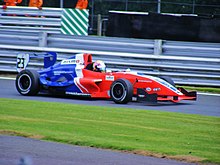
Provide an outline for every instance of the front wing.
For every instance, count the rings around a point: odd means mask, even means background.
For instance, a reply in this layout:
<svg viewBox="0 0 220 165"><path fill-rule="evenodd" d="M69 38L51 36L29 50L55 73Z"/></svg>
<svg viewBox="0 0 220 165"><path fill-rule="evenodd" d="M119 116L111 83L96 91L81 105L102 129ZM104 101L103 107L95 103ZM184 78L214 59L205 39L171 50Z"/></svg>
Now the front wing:
<svg viewBox="0 0 220 165"><path fill-rule="evenodd" d="M178 89L182 94L183 92L183 95L173 96L160 96L155 93L156 94L148 94L144 89L138 88L137 91L137 101L155 102L160 101L167 101L178 102L182 100L196 100L197 98L197 93L195 91L189 92L187 91L183 88L178 88Z"/></svg>

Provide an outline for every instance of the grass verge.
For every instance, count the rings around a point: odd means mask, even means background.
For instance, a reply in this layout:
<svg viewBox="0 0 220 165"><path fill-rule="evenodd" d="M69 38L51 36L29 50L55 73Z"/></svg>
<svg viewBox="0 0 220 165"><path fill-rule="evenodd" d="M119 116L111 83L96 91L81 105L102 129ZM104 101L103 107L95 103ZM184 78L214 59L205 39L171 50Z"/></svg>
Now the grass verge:
<svg viewBox="0 0 220 165"><path fill-rule="evenodd" d="M194 91L208 93L220 94L220 88L214 87L201 87L187 86L180 86L176 85L179 87L182 87L188 90L189 91Z"/></svg>
<svg viewBox="0 0 220 165"><path fill-rule="evenodd" d="M145 110L129 109L106 107L76 105L72 104L40 102L36 101L5 99L0 98L0 134L9 134L54 141L78 145L109 149L120 150L145 155L171 158L193 162L203 162L220 163L220 118L195 115Z"/></svg>

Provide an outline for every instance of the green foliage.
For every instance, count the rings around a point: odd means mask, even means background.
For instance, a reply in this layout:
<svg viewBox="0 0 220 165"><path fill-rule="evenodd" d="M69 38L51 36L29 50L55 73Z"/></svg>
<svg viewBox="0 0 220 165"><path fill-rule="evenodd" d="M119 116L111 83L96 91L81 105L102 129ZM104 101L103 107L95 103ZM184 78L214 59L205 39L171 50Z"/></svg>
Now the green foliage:
<svg viewBox="0 0 220 165"><path fill-rule="evenodd" d="M16 100L8 99L0 99L0 133L12 133L16 135L31 137L39 137L46 140L50 140L79 145L130 151L140 151L140 153L151 153L169 156L197 158L197 161L203 160L207 162L213 162L220 163L220 118L214 117L208 117L197 115L193 115L155 111L146 110L128 109L107 107L89 106L77 105L71 104Z"/></svg>

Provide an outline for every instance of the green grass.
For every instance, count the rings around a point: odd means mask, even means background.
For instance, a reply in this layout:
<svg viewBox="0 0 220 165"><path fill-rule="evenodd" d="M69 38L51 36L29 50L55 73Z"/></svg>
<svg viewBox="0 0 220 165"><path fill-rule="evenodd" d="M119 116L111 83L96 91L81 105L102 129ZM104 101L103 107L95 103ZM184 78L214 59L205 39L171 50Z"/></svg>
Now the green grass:
<svg viewBox="0 0 220 165"><path fill-rule="evenodd" d="M187 86L181 86L177 85L178 87L182 87L188 90L188 91L193 90L198 92L213 93L220 94L220 88L215 87L217 88L213 87L201 87Z"/></svg>
<svg viewBox="0 0 220 165"><path fill-rule="evenodd" d="M199 161L216 163L220 163L220 118L214 117L209 117L197 115L192 115L177 113L173 113L157 111L129 109L107 107L91 106L78 105L62 103L53 103L32 101L5 99L0 98L0 133L10 133L21 136L32 137L72 144L119 150L124 150L149 155L158 155L168 157L174 157L190 161L194 160Z"/></svg>

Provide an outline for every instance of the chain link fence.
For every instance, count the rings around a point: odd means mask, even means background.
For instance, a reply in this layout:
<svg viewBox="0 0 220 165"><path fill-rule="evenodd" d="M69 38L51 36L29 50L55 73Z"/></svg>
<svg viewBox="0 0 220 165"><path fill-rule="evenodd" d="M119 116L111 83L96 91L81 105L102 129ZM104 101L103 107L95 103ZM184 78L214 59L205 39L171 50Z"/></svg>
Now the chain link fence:
<svg viewBox="0 0 220 165"><path fill-rule="evenodd" d="M97 24L98 14L100 14L101 15L103 20L106 20L108 17L108 11L112 10L121 11L131 11L140 12L165 13L186 14L195 14L208 17L220 17L220 1L218 0L164 0L91 0L89 2L90 16L91 14L90 21L90 33L95 34L96 34L97 28ZM105 32L105 29L107 21L104 21L103 24L103 29Z"/></svg>
<svg viewBox="0 0 220 165"><path fill-rule="evenodd" d="M156 12L167 13L190 14L196 14L205 16L210 17L220 17L220 0L89 0L88 8L90 12L90 23L89 34L97 34L97 24L98 14L100 14L103 21L103 34L105 34L105 28L107 23L108 15L108 11L112 10L123 11L149 12L158 13ZM55 7L74 8L76 4L77 0L44 0L43 7ZM23 0L20 6L28 6L29 0ZM0 5L3 4L3 0L0 0Z"/></svg>

